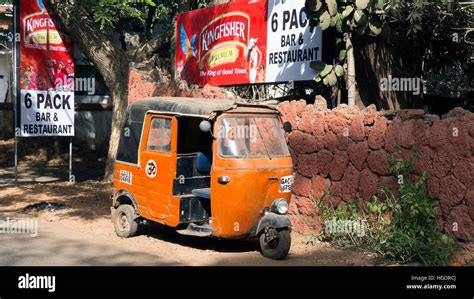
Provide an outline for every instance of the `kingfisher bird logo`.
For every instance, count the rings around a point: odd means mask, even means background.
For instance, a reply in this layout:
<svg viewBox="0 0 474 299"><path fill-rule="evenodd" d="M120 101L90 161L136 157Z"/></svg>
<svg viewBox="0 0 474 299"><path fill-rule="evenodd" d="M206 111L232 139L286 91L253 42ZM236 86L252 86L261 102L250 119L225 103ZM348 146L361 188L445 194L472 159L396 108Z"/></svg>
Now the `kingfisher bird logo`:
<svg viewBox="0 0 474 299"><path fill-rule="evenodd" d="M196 38L196 34L195 34L189 39L183 24L181 24L180 29L180 40L183 54L186 56L186 61L187 59L188 61L191 56L196 57L197 53L197 50L195 44Z"/></svg>
<svg viewBox="0 0 474 299"><path fill-rule="evenodd" d="M43 2L43 0L37 0L37 3L40 9L44 12L46 12L45 6Z"/></svg>
<svg viewBox="0 0 474 299"><path fill-rule="evenodd" d="M188 80L188 75L187 70L189 66L191 58L196 58L197 54L197 49L195 45L197 36L195 33L190 39L187 34L183 23L180 26L180 34L179 34L181 46L181 50L185 57L184 61L181 61L179 69L177 69L177 73L179 73L183 80Z"/></svg>

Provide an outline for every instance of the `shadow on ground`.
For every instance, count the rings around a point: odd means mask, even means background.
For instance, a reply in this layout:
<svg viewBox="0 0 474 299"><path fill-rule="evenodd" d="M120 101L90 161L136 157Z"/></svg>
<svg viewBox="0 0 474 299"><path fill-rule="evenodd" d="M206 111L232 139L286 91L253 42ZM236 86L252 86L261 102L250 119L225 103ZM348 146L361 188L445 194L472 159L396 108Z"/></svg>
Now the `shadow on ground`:
<svg viewBox="0 0 474 299"><path fill-rule="evenodd" d="M65 183L48 183L44 184L30 183L24 183L17 186L9 184L4 186L0 190L0 212L16 212L25 213L24 208L28 206L44 202L52 203L54 205L64 205L66 208L54 213L63 217L77 217L86 220L92 220L103 217L110 217L110 209L111 201L110 197L111 191L111 184L94 181L87 181L75 184ZM36 216L37 211L31 209L28 214L32 216Z"/></svg>
<svg viewBox="0 0 474 299"><path fill-rule="evenodd" d="M50 224L40 224L37 238L26 235L10 234L4 234L0 235L2 246L0 257L0 265L5 266L175 266L180 264L177 262L147 253L134 250L126 249L113 243L82 234Z"/></svg>
<svg viewBox="0 0 474 299"><path fill-rule="evenodd" d="M55 139L35 138L21 139L18 148L18 178L20 183L26 183L36 182L40 183L66 181L70 181L69 172L69 152L63 148L64 146L63 142L56 143ZM79 182L90 180L99 180L103 179L105 171L105 156L97 152L87 151L74 147L72 158L72 173L74 181ZM15 183L14 140L0 141L0 184Z"/></svg>
<svg viewBox="0 0 474 299"><path fill-rule="evenodd" d="M172 243L191 248L221 252L244 252L259 251L257 240L253 239L246 240L228 239L221 239L206 237L207 238L193 236L189 236L180 234L171 228L157 224L149 224L141 226L138 235L144 236Z"/></svg>

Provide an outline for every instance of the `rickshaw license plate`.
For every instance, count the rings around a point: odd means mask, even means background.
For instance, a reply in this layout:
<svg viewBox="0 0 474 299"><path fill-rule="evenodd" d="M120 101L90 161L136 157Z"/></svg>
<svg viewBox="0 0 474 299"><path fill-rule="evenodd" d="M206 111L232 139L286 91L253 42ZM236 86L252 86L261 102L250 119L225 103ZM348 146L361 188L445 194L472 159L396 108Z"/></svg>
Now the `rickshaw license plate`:
<svg viewBox="0 0 474 299"><path fill-rule="evenodd" d="M292 175L290 176L281 177L279 191L281 193L287 193L291 192L291 188L294 180L294 178Z"/></svg>

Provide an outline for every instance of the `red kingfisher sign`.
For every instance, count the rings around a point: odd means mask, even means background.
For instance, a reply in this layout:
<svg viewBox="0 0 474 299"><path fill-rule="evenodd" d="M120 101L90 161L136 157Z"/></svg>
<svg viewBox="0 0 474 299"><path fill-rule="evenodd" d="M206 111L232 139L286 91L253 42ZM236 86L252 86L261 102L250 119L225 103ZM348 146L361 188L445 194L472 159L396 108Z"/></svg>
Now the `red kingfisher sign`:
<svg viewBox="0 0 474 299"><path fill-rule="evenodd" d="M193 11L181 14L177 16L176 76L177 80L184 80L191 84L202 86L206 84L219 85L252 84L252 83L296 81L313 79L315 74L309 67L309 62L321 59L321 32L318 28L311 32L304 10L304 0L283 1L277 0L238 0L230 3Z"/></svg>
<svg viewBox="0 0 474 299"><path fill-rule="evenodd" d="M178 15L176 62L177 77L193 84L203 85L210 83L217 85L224 85L236 82L264 81L264 61L266 26L265 20L266 8L265 2L257 1L250 3L237 1L233 3L215 6Z"/></svg>
<svg viewBox="0 0 474 299"><path fill-rule="evenodd" d="M21 33L20 52L21 122L21 136L25 137L44 136L74 136L74 79L73 44L63 25L58 18L49 14L42 0L20 0L20 29Z"/></svg>

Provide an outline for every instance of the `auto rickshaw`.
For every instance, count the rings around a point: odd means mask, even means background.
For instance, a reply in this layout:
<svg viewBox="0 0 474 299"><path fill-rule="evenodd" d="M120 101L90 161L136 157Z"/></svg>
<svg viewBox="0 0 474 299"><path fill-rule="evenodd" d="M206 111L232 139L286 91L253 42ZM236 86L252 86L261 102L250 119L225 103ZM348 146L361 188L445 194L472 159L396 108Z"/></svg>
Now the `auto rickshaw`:
<svg viewBox="0 0 474 299"><path fill-rule="evenodd" d="M139 224L151 221L174 228L181 234L235 239L258 238L262 254L266 257L274 259L286 258L291 245L291 224L287 216L293 180L292 160L285 141L278 111L269 106L240 103L235 101L186 98L145 98L137 101L130 105L125 115L116 159L112 200L112 219L117 236L125 238L135 236Z"/></svg>

